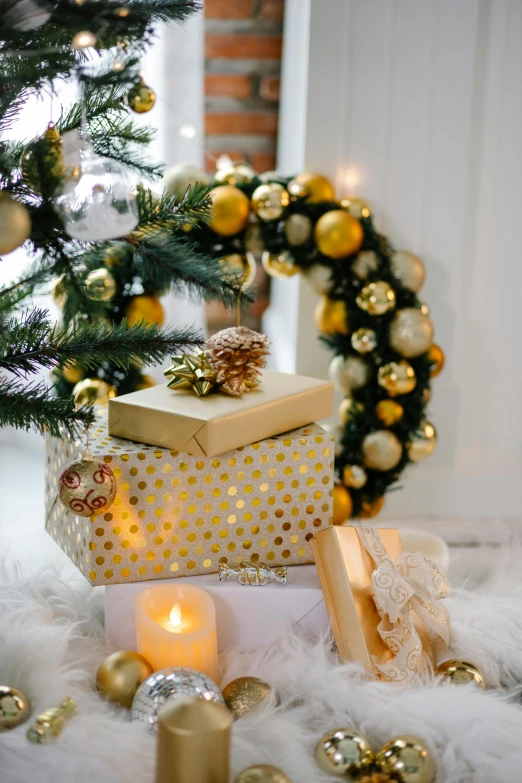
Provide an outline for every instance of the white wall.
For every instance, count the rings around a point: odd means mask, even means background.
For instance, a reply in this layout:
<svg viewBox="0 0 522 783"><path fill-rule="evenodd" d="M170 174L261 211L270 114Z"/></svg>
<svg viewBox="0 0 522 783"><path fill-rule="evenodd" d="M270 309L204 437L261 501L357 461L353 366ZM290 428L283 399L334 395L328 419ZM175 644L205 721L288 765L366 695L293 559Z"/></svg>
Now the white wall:
<svg viewBox="0 0 522 783"><path fill-rule="evenodd" d="M425 261L429 278L422 294L431 307L437 339L448 355L446 370L434 383L432 417L441 435L438 449L431 459L410 471L403 490L388 497L387 512L400 517L456 516L462 517L513 516L522 521L522 499L519 487L522 474L522 371L519 305L522 288L522 156L522 102L520 84L522 69L522 2L516 0L287 0L283 98L279 168L283 171L318 170L332 177L340 196L353 191L371 203L378 228L389 235L395 245L418 253ZM275 354L295 353L295 371L324 375L325 357L312 335L312 307L315 300L299 281L275 285L275 301L287 300L287 344ZM277 318L272 310L266 319L269 329ZM299 83L299 74L306 74L305 85Z"/></svg>

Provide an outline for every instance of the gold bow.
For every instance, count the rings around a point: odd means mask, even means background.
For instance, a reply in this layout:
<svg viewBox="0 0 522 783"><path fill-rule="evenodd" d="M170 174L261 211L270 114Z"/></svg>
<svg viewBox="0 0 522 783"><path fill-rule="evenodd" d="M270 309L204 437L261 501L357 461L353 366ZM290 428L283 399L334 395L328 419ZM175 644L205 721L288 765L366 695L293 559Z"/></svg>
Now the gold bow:
<svg viewBox="0 0 522 783"><path fill-rule="evenodd" d="M168 387L175 389L190 388L200 397L206 396L219 387L215 371L213 370L208 361L204 350L200 350L193 354L183 354L172 357L173 365L164 371L164 375L169 379Z"/></svg>

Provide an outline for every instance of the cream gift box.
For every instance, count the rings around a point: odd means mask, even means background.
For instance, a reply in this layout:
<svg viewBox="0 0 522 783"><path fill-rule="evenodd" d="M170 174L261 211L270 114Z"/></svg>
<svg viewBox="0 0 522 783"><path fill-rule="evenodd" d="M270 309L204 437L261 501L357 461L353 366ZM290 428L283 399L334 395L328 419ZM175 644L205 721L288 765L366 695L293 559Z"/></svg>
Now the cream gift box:
<svg viewBox="0 0 522 783"><path fill-rule="evenodd" d="M330 626L321 588L315 567L311 565L288 568L288 584L271 583L262 587L243 586L234 581L220 582L217 575L204 575L196 577L184 577L171 581L188 583L201 587L209 592L215 604L219 652L234 647L249 649L271 644L284 632L298 630L306 634L315 636L328 631ZM136 650L136 638L134 612L134 603L139 592L149 586L151 582L106 586L106 602L105 627L108 643L116 649Z"/></svg>
<svg viewBox="0 0 522 783"><path fill-rule="evenodd" d="M333 437L314 424L213 457L198 457L110 437L105 411L92 429L90 448L94 457L111 466L117 479L117 493L114 503L106 513L90 518L76 516L58 501L59 477L65 468L82 454L83 444L46 435L46 529L93 585L123 583L217 572L220 562L236 563L249 559L275 565L305 564L312 561L309 541L315 532L331 524L333 485Z"/></svg>
<svg viewBox="0 0 522 783"><path fill-rule="evenodd" d="M199 456L214 456L303 426L311 422L330 417L333 409L333 384L312 378L272 371L263 371L260 386L239 398L217 393L200 398L190 389L174 390L165 385L160 385L112 399L109 404L109 433L114 436Z"/></svg>

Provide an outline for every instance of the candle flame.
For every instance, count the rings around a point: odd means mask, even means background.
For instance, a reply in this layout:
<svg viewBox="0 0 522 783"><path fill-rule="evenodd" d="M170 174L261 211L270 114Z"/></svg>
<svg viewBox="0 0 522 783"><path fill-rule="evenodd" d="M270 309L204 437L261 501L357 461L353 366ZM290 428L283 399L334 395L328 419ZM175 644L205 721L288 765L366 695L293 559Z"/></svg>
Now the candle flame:
<svg viewBox="0 0 522 783"><path fill-rule="evenodd" d="M177 602L173 607L170 613L170 624L173 626L179 626L182 622L182 614L180 605Z"/></svg>

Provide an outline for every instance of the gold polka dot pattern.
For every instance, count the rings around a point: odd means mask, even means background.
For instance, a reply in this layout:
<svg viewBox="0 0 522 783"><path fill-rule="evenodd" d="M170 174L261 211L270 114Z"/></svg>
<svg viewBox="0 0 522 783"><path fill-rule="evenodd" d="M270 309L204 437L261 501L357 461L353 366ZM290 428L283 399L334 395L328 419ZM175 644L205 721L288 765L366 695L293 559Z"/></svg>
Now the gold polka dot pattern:
<svg viewBox="0 0 522 783"><path fill-rule="evenodd" d="M245 559L268 562L272 565L288 565L312 562L309 540L319 530L331 524L332 510L334 449L331 435L314 424L211 458L202 458L110 437L107 432L106 412L102 412L92 432L90 447L93 455L110 464L119 483L114 505L105 514L90 519L75 516L56 501L59 477L66 466L82 453L82 443L46 436L46 526L49 533L93 585L123 583L217 572L220 561L232 565Z"/></svg>

